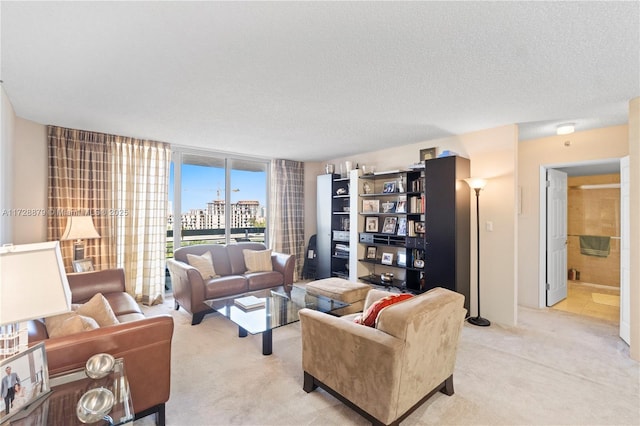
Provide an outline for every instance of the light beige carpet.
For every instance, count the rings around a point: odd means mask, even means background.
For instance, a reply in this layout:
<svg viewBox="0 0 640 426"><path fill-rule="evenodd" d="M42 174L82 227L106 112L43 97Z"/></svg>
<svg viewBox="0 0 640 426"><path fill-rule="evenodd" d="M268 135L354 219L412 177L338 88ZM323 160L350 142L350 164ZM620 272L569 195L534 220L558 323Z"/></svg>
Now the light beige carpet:
<svg viewBox="0 0 640 426"><path fill-rule="evenodd" d="M451 397L438 393L401 424L408 425L640 425L640 368L638 363L630 359L628 346L618 338L617 327L608 322L559 311L519 308L519 327L504 327L496 325L486 328L464 325L454 377L455 394ZM237 338L237 327L217 314L208 315L200 325L190 326L190 316L185 312L172 310L172 300L168 299L164 305L144 309L149 313L169 313L176 319L173 346L171 397L166 406L167 424L176 425L368 425L366 420L320 389L308 394L302 390L301 352L299 323L283 327L273 331L273 356L261 356L261 336ZM136 426L152 425L151 417L136 422Z"/></svg>

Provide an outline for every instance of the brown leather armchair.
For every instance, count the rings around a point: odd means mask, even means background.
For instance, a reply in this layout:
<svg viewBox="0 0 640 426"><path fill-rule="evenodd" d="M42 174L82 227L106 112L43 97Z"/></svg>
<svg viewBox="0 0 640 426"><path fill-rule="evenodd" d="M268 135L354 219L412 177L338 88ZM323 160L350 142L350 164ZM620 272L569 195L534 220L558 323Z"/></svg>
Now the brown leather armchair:
<svg viewBox="0 0 640 426"><path fill-rule="evenodd" d="M29 345L44 340L49 374L54 375L76 369L83 368L88 358L97 353L108 353L117 358L123 358L131 392L136 420L151 414L156 414L156 423L163 426L165 422L165 405L170 393L171 355L171 344L174 325L172 316L167 315L145 317L133 297L126 292L124 272L121 268L92 272L69 274L68 279L72 294L72 303L84 303L97 293L102 293L109 303L120 323L62 337L49 338L43 320L34 320L29 322Z"/></svg>

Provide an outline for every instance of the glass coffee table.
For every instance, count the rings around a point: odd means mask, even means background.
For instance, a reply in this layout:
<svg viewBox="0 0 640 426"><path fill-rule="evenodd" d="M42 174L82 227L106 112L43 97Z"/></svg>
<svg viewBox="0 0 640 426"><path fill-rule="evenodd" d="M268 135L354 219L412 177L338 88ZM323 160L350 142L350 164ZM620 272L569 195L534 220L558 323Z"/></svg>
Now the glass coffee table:
<svg viewBox="0 0 640 426"><path fill-rule="evenodd" d="M239 337L246 337L248 333L253 334L262 334L262 355L272 355L272 330L279 327L299 321L299 310L307 308L327 313L350 305L324 296L308 294L303 287L293 286L291 291L287 292L282 288L252 292L231 298L210 300L205 303L239 326ZM235 300L250 295L254 296L264 301L264 305L256 308L246 309L236 305Z"/></svg>

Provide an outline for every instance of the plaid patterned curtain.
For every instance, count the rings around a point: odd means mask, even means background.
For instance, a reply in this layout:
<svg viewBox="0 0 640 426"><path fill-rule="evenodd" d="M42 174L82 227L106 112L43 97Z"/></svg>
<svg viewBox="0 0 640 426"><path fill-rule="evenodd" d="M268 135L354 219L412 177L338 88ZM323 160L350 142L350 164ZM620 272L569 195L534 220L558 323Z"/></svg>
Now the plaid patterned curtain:
<svg viewBox="0 0 640 426"><path fill-rule="evenodd" d="M139 301L149 304L162 303L164 290L167 204L170 149L168 144L110 135L49 126L49 209L55 213L49 216L48 238L56 241L63 233L66 223L65 213L69 210L79 215L91 215L101 239L87 241L85 256L93 258L97 270L121 266L125 272L127 290ZM63 242L63 255L69 266L73 257L73 242Z"/></svg>
<svg viewBox="0 0 640 426"><path fill-rule="evenodd" d="M271 183L269 225L269 245L275 251L296 255L296 269L294 276L296 281L300 276L304 260L305 243L304 238L304 163L288 160L272 160L271 167Z"/></svg>
<svg viewBox="0 0 640 426"><path fill-rule="evenodd" d="M112 196L115 211L120 213L115 218L116 224L117 264L124 267L127 284L139 300L146 304L162 303L164 294L169 172L171 152L168 144L114 136L111 145L113 161L112 168L113 191Z"/></svg>
<svg viewBox="0 0 640 426"><path fill-rule="evenodd" d="M63 234L69 215L92 216L94 225L101 238L85 240L85 257L93 260L96 269L106 269L115 267L116 263L114 237L114 217L106 214L111 207L110 200L111 191L110 158L107 135L77 130L48 126L49 164L48 189L48 239L52 241L59 240ZM73 248L73 241L61 241L61 250L67 272L72 272Z"/></svg>

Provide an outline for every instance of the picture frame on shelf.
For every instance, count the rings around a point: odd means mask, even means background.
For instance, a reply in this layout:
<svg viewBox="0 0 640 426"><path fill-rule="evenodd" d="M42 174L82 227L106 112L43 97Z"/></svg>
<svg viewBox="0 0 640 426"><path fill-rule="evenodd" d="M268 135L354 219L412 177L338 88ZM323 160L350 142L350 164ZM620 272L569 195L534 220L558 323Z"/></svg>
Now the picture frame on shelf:
<svg viewBox="0 0 640 426"><path fill-rule="evenodd" d="M392 265L393 263L393 253L391 253L383 252L381 258L381 264L386 265Z"/></svg>
<svg viewBox="0 0 640 426"><path fill-rule="evenodd" d="M396 227L398 219L398 217L392 216L387 216L389 217L385 217L381 233L388 234L395 234L396 232Z"/></svg>
<svg viewBox="0 0 640 426"><path fill-rule="evenodd" d="M375 246L369 246L367 247L366 258L369 259L376 259L377 253L377 247Z"/></svg>
<svg viewBox="0 0 640 426"><path fill-rule="evenodd" d="M382 203L382 213L394 213L396 210L396 202L390 201L386 201Z"/></svg>
<svg viewBox="0 0 640 426"><path fill-rule="evenodd" d="M418 233L425 233L425 223L423 222L418 221L416 222L415 223L415 232Z"/></svg>
<svg viewBox="0 0 640 426"><path fill-rule="evenodd" d="M407 211L406 203L406 199L400 199L397 203L395 208L395 212L398 213L406 213Z"/></svg>
<svg viewBox="0 0 640 426"><path fill-rule="evenodd" d="M362 203L362 213L379 213L379 204L380 206L379 200L375 199L377 200L363 200Z"/></svg>
<svg viewBox="0 0 640 426"><path fill-rule="evenodd" d="M44 342L41 342L19 353L4 359L0 360L0 368L2 371L2 378L6 377L9 367L11 376L15 375L18 378L19 388L15 390L15 396L11 403L11 407L7 414L5 409L0 410L0 423L4 423L12 417L20 415L23 411L35 402L51 392L46 354Z"/></svg>
<svg viewBox="0 0 640 426"><path fill-rule="evenodd" d="M385 182L383 186L383 193L395 193L396 191L396 181L391 181L389 182Z"/></svg>
<svg viewBox="0 0 640 426"><path fill-rule="evenodd" d="M398 219L397 234L399 236L406 236L407 234L407 219L408 218L402 217Z"/></svg>
<svg viewBox="0 0 640 426"><path fill-rule="evenodd" d="M370 216L365 218L365 232L369 232L376 233L378 232L379 220L380 219L376 216Z"/></svg>
<svg viewBox="0 0 640 426"><path fill-rule="evenodd" d="M73 267L74 272L85 272L94 271L94 267L91 258L83 258L85 259L76 260L72 261Z"/></svg>
<svg viewBox="0 0 640 426"><path fill-rule="evenodd" d="M397 255L397 265L400 266L406 266L406 261L407 257L406 252L398 252Z"/></svg>
<svg viewBox="0 0 640 426"><path fill-rule="evenodd" d="M437 148L435 147L430 147L432 148L428 148L422 149L420 151L420 161L422 162L426 160L432 159L437 157Z"/></svg>

